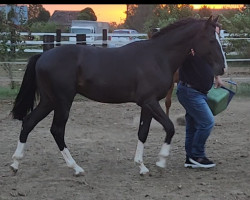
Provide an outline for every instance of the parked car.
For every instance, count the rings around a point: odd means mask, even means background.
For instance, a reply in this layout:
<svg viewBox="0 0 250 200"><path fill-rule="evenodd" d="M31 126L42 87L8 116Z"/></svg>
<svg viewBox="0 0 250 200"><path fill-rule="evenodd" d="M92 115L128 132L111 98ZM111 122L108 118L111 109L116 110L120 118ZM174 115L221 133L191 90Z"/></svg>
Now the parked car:
<svg viewBox="0 0 250 200"><path fill-rule="evenodd" d="M134 42L134 41L138 40L137 36L133 34L139 34L136 30L130 29L116 29L112 32L112 36L109 37L110 43L109 47L119 47L124 45L128 43Z"/></svg>
<svg viewBox="0 0 250 200"><path fill-rule="evenodd" d="M220 37L223 38L229 37L229 33L225 30L220 30Z"/></svg>

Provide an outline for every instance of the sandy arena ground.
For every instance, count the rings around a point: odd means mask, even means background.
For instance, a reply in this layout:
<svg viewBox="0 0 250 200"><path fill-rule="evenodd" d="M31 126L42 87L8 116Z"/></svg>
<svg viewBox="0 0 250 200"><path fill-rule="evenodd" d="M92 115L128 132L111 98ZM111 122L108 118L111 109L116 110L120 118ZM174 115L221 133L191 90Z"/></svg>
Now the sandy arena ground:
<svg viewBox="0 0 250 200"><path fill-rule="evenodd" d="M149 136L145 146L144 162L151 172L143 176L139 176L139 167L133 162L137 141L137 132L140 113L140 109L137 105L128 103L119 105L103 104L87 100L74 102L66 129L66 143L74 159L85 171L85 175L78 177L73 176L73 170L68 168L53 138L49 131L52 119L52 113L35 127L29 136L24 157L20 164L18 173L14 176L9 167L12 162L11 157L15 151L21 126L21 122L13 119L8 115L12 107L12 101L0 101L0 200L39 200L43 199L50 200L161 200L176 200L184 199L201 200L245 200L250 199L250 99L235 97L231 102L228 109L216 116L216 125L207 143L207 155L217 164L215 168L209 169L184 169L185 154L184 147L184 135L185 127L177 124L176 119L183 114L184 110L175 98L173 102L170 113L171 118L175 124L176 132L172 141L172 149L167 161L167 166L164 170L159 168L154 164L158 159L158 155L165 136L162 128L156 121L152 121ZM160 101L163 108L164 102Z"/></svg>

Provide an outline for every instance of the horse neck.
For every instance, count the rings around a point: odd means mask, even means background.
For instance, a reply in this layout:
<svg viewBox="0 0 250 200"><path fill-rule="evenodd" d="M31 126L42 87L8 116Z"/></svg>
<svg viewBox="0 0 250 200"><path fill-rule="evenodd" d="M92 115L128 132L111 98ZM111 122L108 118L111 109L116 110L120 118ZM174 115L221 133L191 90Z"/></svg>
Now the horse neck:
<svg viewBox="0 0 250 200"><path fill-rule="evenodd" d="M168 55L167 57L169 61L168 62L172 64L174 63L173 70L174 73L182 64L186 58L191 48L195 48L193 47L195 36L196 34L199 29L196 25L184 25L186 26L179 27L173 30L171 30L165 34L156 38L158 41L156 42L159 47L160 45L160 50L164 55Z"/></svg>

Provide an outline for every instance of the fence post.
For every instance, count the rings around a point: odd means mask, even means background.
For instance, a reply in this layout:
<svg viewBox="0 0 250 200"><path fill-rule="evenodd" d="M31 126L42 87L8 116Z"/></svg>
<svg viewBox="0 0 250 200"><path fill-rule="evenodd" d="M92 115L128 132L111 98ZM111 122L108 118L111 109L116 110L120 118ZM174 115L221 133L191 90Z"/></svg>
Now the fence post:
<svg viewBox="0 0 250 200"><path fill-rule="evenodd" d="M12 29L10 33L11 33L10 38L11 45L10 48L12 55L14 55L16 51L16 34L15 29Z"/></svg>
<svg viewBox="0 0 250 200"><path fill-rule="evenodd" d="M77 34L76 37L76 44L85 45L86 45L86 34Z"/></svg>
<svg viewBox="0 0 250 200"><path fill-rule="evenodd" d="M56 46L60 46L61 44L61 29L56 29Z"/></svg>
<svg viewBox="0 0 250 200"><path fill-rule="evenodd" d="M107 47L107 29L103 29L102 31L103 37L102 41L103 39L102 45L103 47Z"/></svg>
<svg viewBox="0 0 250 200"><path fill-rule="evenodd" d="M54 48L54 35L44 35L43 38L43 44L44 42L43 47L43 51L46 51L50 49Z"/></svg>

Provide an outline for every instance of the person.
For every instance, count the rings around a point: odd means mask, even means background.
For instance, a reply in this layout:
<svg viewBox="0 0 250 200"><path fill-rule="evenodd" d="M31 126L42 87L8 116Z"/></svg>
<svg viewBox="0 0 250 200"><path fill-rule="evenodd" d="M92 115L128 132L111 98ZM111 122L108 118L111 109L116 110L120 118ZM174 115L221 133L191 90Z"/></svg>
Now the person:
<svg viewBox="0 0 250 200"><path fill-rule="evenodd" d="M205 145L208 138L215 124L214 117L207 103L207 94L213 85L214 83L214 87L220 87L224 84L220 76L214 76L213 70L207 62L200 57L195 51L195 49L191 49L190 53L187 58L183 64L179 69L179 81L177 85L177 90L176 92L178 100L183 107L186 111L185 117L186 123L185 149L186 153L186 160L184 165L185 167L196 168L200 167L205 168L210 168L216 165L214 162L207 158L205 150Z"/></svg>

